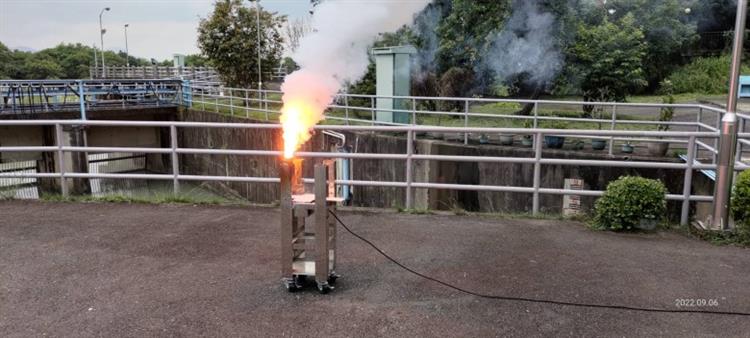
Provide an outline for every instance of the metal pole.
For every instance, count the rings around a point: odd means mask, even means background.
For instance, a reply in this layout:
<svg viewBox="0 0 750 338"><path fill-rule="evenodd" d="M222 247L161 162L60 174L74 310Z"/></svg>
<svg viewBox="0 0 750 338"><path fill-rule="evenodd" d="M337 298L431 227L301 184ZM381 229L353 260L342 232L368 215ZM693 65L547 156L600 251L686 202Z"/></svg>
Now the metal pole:
<svg viewBox="0 0 750 338"><path fill-rule="evenodd" d="M61 191L63 197L68 197L69 193L65 178L65 164L63 148L64 144L63 137L63 132L62 125L59 124L55 124L55 131L57 147L58 163L60 175L60 179Z"/></svg>
<svg viewBox="0 0 750 338"><path fill-rule="evenodd" d="M99 15L100 34L101 52L101 62L103 70L102 75L103 78L106 78L106 68L105 64L104 53L105 49L103 41L103 35L105 34L105 30L103 29L102 22L102 16L105 11L109 11L111 9L108 7L104 7L106 8L102 9Z"/></svg>
<svg viewBox="0 0 750 338"><path fill-rule="evenodd" d="M249 109L250 104L248 98L248 90L246 89L244 89L245 97L244 106L245 104L245 117L248 118L249 118Z"/></svg>
<svg viewBox="0 0 750 338"><path fill-rule="evenodd" d="M540 206L540 193L539 193L541 182L541 164L540 162L542 154L542 133L538 131L535 135L534 143L535 153L535 158L533 176L533 190L534 188L532 203L532 214L536 216L539 212Z"/></svg>
<svg viewBox="0 0 750 338"><path fill-rule="evenodd" d="M129 67L129 57L128 42L127 33L127 29L129 26L129 24L125 24L124 26L125 38L126 56L126 67L130 68Z"/></svg>
<svg viewBox="0 0 750 338"><path fill-rule="evenodd" d="M83 81L80 80L76 82L78 82L79 100L79 107L80 111L81 119L85 121L87 118L86 114L85 103L84 88Z"/></svg>
<svg viewBox="0 0 750 338"><path fill-rule="evenodd" d="M174 125L170 125L170 137L171 151L172 163L173 185L173 191L174 195L178 195L180 190L179 179L178 181L179 173L179 162L177 151L178 146L177 131L177 127Z"/></svg>
<svg viewBox="0 0 750 338"><path fill-rule="evenodd" d="M416 105L416 99L412 98L412 125L417 125Z"/></svg>
<svg viewBox="0 0 750 338"><path fill-rule="evenodd" d="M691 136L688 143L687 166L684 176L683 191L683 198L681 214L681 225L687 225L689 221L689 215L690 199L692 187L692 183L693 167L695 161L696 153L696 136Z"/></svg>
<svg viewBox="0 0 750 338"><path fill-rule="evenodd" d="M721 120L719 149L716 181L714 195L714 201L710 223L713 229L729 230L729 213L730 195L734 171L734 153L737 141L737 117L736 113L740 72L747 8L747 0L737 0L737 11L735 27L732 60L729 83L729 92L727 102L727 112Z"/></svg>
<svg viewBox="0 0 750 338"><path fill-rule="evenodd" d="M261 55L261 42L260 9L260 0L256 0L256 12L257 34L257 44L256 48L258 53L257 59L258 67L258 90L260 91L262 88L262 78Z"/></svg>
<svg viewBox="0 0 750 338"><path fill-rule="evenodd" d="M615 130L616 120L616 105L612 105L612 111L611 130ZM614 144L615 140L613 136L611 137L610 138L609 147L608 152L609 150L609 155L612 156L613 154L614 148Z"/></svg>
<svg viewBox="0 0 750 338"><path fill-rule="evenodd" d="M464 117L464 127L468 127L469 111L469 103L468 98L465 102ZM466 131L464 134L464 144L467 145L468 143L468 134Z"/></svg>
<svg viewBox="0 0 750 338"><path fill-rule="evenodd" d="M538 128L538 102L534 102L533 113L534 117L533 122L533 128Z"/></svg>
<svg viewBox="0 0 750 338"><path fill-rule="evenodd" d="M407 186L406 191L406 209L413 209L412 184L413 179L412 170L413 140L414 132L413 130L409 130L407 134L407 145L406 174L406 182Z"/></svg>
<svg viewBox="0 0 750 338"><path fill-rule="evenodd" d="M344 99L345 109L345 113L346 125L348 125L350 124L349 117L349 111L348 96L349 95L345 94Z"/></svg>
<svg viewBox="0 0 750 338"><path fill-rule="evenodd" d="M94 57L95 64L94 66L94 70L92 74L90 74L92 79L97 78L98 76L98 62L97 49L95 44L93 45Z"/></svg>

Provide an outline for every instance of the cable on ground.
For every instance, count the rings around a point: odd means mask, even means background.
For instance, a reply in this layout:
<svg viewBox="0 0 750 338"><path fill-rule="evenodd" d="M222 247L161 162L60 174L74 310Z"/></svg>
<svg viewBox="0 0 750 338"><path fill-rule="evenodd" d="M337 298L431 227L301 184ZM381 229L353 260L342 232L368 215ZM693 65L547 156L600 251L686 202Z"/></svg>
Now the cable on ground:
<svg viewBox="0 0 750 338"><path fill-rule="evenodd" d="M673 313L677 314L684 313L692 313L716 315L747 316L750 317L750 312L724 311L711 311L695 309L671 309L640 307L632 306L583 303L551 300L547 299L483 294L462 288L423 274L408 267L398 261L387 254L373 243L350 229L333 211L329 211L333 216L345 230L355 237L366 243L384 257L401 268L415 275L442 285L460 292L482 298L509 301L548 304L564 306L620 310L643 312L668 313Z"/></svg>

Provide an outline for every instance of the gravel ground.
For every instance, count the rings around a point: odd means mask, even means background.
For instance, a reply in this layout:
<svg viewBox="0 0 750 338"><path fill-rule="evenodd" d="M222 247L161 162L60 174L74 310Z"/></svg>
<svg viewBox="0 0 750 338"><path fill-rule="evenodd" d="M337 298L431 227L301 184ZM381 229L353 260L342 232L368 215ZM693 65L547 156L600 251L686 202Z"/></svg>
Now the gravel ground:
<svg viewBox="0 0 750 338"><path fill-rule="evenodd" d="M287 294L279 279L277 209L262 208L176 205L154 205L0 202L0 337L57 336L320 336L343 337L378 336L394 337L437 336L468 337L507 336L750 336L750 317L697 314L651 313L484 299L464 294L408 274L347 233L340 234L338 271L342 276L332 294L320 295L313 290ZM719 304L706 310L750 312L750 250L733 247L718 247L673 233L625 234L592 231L575 222L507 219L488 217L423 215L341 211L341 216L351 227L412 268L454 284L482 293L582 302L676 309L676 299L715 299Z"/></svg>

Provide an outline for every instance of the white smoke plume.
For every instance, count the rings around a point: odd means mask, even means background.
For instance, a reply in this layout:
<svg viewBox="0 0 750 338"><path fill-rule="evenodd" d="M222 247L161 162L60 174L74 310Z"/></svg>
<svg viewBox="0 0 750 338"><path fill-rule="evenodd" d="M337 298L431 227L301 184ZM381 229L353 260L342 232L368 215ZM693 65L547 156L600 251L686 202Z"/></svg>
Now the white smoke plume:
<svg viewBox="0 0 750 338"><path fill-rule="evenodd" d="M513 75L524 73L529 75L527 81L539 84L543 84L551 80L561 68L563 63L563 58L555 41L554 34L556 20L554 14L541 12L539 7L538 0L515 0L512 13L504 28L494 39L490 51L485 59L489 67L495 71L498 80L503 80Z"/></svg>
<svg viewBox="0 0 750 338"><path fill-rule="evenodd" d="M328 0L316 7L312 22L313 32L305 36L300 42L299 47L292 57L300 66L299 70L287 76L282 86L284 106L280 120L284 127L285 157L291 157L298 147L310 138L309 130L322 119L324 111L343 84L356 81L365 74L369 62L368 47L375 41L379 33L395 31L403 25L411 23L415 15L427 5L430 0L364 0L360 1L348 0Z"/></svg>

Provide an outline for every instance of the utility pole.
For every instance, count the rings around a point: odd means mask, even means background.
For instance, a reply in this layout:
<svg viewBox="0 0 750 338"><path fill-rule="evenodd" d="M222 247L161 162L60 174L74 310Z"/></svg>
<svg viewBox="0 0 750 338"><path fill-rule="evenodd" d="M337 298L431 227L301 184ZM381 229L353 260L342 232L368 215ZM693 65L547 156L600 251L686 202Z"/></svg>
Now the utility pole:
<svg viewBox="0 0 750 338"><path fill-rule="evenodd" d="M111 9L108 7L104 7L106 8L102 9L99 15L100 35L100 45L102 50L101 53L101 62L103 70L102 75L102 77L106 78L106 69L104 55L105 47L104 49L103 37L106 31L107 30L103 29L102 22L102 16L105 11L109 11Z"/></svg>
<svg viewBox="0 0 750 338"><path fill-rule="evenodd" d="M125 24L124 27L125 40L126 54L126 67L130 68L129 67L129 59L128 42L127 33L127 29L129 26L129 24Z"/></svg>
<svg viewBox="0 0 750 338"><path fill-rule="evenodd" d="M738 119L736 114L740 72L748 0L737 0L737 11L733 44L732 61L729 77L729 90L726 109L727 111L721 120L719 150L717 164L717 173L711 218L708 225L715 230L729 230L729 212L730 196L733 180L738 128Z"/></svg>

